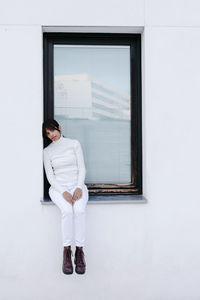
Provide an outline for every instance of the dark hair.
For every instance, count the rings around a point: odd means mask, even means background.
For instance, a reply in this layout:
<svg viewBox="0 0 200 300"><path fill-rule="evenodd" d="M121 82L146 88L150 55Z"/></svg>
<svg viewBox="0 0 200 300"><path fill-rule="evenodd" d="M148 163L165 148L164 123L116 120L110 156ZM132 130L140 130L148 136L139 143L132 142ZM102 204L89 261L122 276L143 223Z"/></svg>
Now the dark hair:
<svg viewBox="0 0 200 300"><path fill-rule="evenodd" d="M42 129L43 138L48 138L46 134L46 129L48 129L52 131L55 130L59 130L57 131L61 132L59 128L59 125L57 121L53 119L47 119L47 120L43 122Z"/></svg>

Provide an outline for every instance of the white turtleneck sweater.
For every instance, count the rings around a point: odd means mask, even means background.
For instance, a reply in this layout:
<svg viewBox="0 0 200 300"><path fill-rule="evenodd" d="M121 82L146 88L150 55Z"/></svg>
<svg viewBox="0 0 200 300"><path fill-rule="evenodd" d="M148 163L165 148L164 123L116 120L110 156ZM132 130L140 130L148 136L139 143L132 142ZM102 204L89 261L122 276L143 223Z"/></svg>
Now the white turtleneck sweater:
<svg viewBox="0 0 200 300"><path fill-rule="evenodd" d="M61 135L61 136L58 140L54 141L43 149L43 156L44 166L47 178L51 186L56 190L62 194L63 192L68 190L62 185L69 182L76 181L77 183L76 187L83 188L85 177L86 172L85 167L82 149L80 144L78 140L67 138Z"/></svg>

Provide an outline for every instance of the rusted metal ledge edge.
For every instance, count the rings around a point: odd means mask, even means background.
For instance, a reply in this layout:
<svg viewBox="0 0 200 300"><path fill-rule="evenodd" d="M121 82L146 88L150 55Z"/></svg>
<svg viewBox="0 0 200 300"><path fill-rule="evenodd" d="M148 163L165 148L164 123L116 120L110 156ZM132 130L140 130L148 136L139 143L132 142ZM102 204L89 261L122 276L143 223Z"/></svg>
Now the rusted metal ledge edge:
<svg viewBox="0 0 200 300"><path fill-rule="evenodd" d="M108 195L106 196L89 196L89 199L87 205L94 204L137 204L148 203L147 199L142 195ZM46 201L43 199L41 199L40 202L44 205L56 205L51 201Z"/></svg>

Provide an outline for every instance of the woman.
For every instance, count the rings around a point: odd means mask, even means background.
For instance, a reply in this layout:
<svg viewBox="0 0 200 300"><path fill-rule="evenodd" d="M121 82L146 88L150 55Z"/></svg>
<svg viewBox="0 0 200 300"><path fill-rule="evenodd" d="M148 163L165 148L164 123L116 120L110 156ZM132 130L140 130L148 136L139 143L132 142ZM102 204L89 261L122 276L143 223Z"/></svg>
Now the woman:
<svg viewBox="0 0 200 300"><path fill-rule="evenodd" d="M83 249L85 238L85 225L86 205L88 201L88 191L87 187L84 183L86 171L81 146L78 140L64 137L61 132L61 127L56 120L48 119L43 124L43 137L52 141L48 146L43 149L43 157L46 176L50 184L49 195L52 201L59 207L62 216L61 221L63 244L64 247L63 252L63 262L62 269L64 274L73 274L73 268L71 256L73 254L71 248L72 240L73 220L74 222L74 232L76 248L74 262L76 266L75 269L76 273L81 274L85 274L86 266Z"/></svg>

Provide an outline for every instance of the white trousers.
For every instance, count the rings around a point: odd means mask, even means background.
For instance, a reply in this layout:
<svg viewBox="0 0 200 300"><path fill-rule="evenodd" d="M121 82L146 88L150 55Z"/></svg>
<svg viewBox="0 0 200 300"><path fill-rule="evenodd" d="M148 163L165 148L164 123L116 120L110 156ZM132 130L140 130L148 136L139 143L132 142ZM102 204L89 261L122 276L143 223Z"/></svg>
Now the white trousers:
<svg viewBox="0 0 200 300"><path fill-rule="evenodd" d="M62 216L61 221L61 229L63 242L63 246L67 246L72 245L73 228L74 226L74 231L75 245L81 247L79 246L84 246L85 240L85 233L86 211L86 207L88 200L88 190L86 185L84 183L82 193L82 197L75 201L73 205L63 198L62 194L57 191L52 187L49 188L49 195L51 199L59 208ZM66 189L73 195L77 182L69 182L66 184L62 184L62 186L66 186Z"/></svg>

